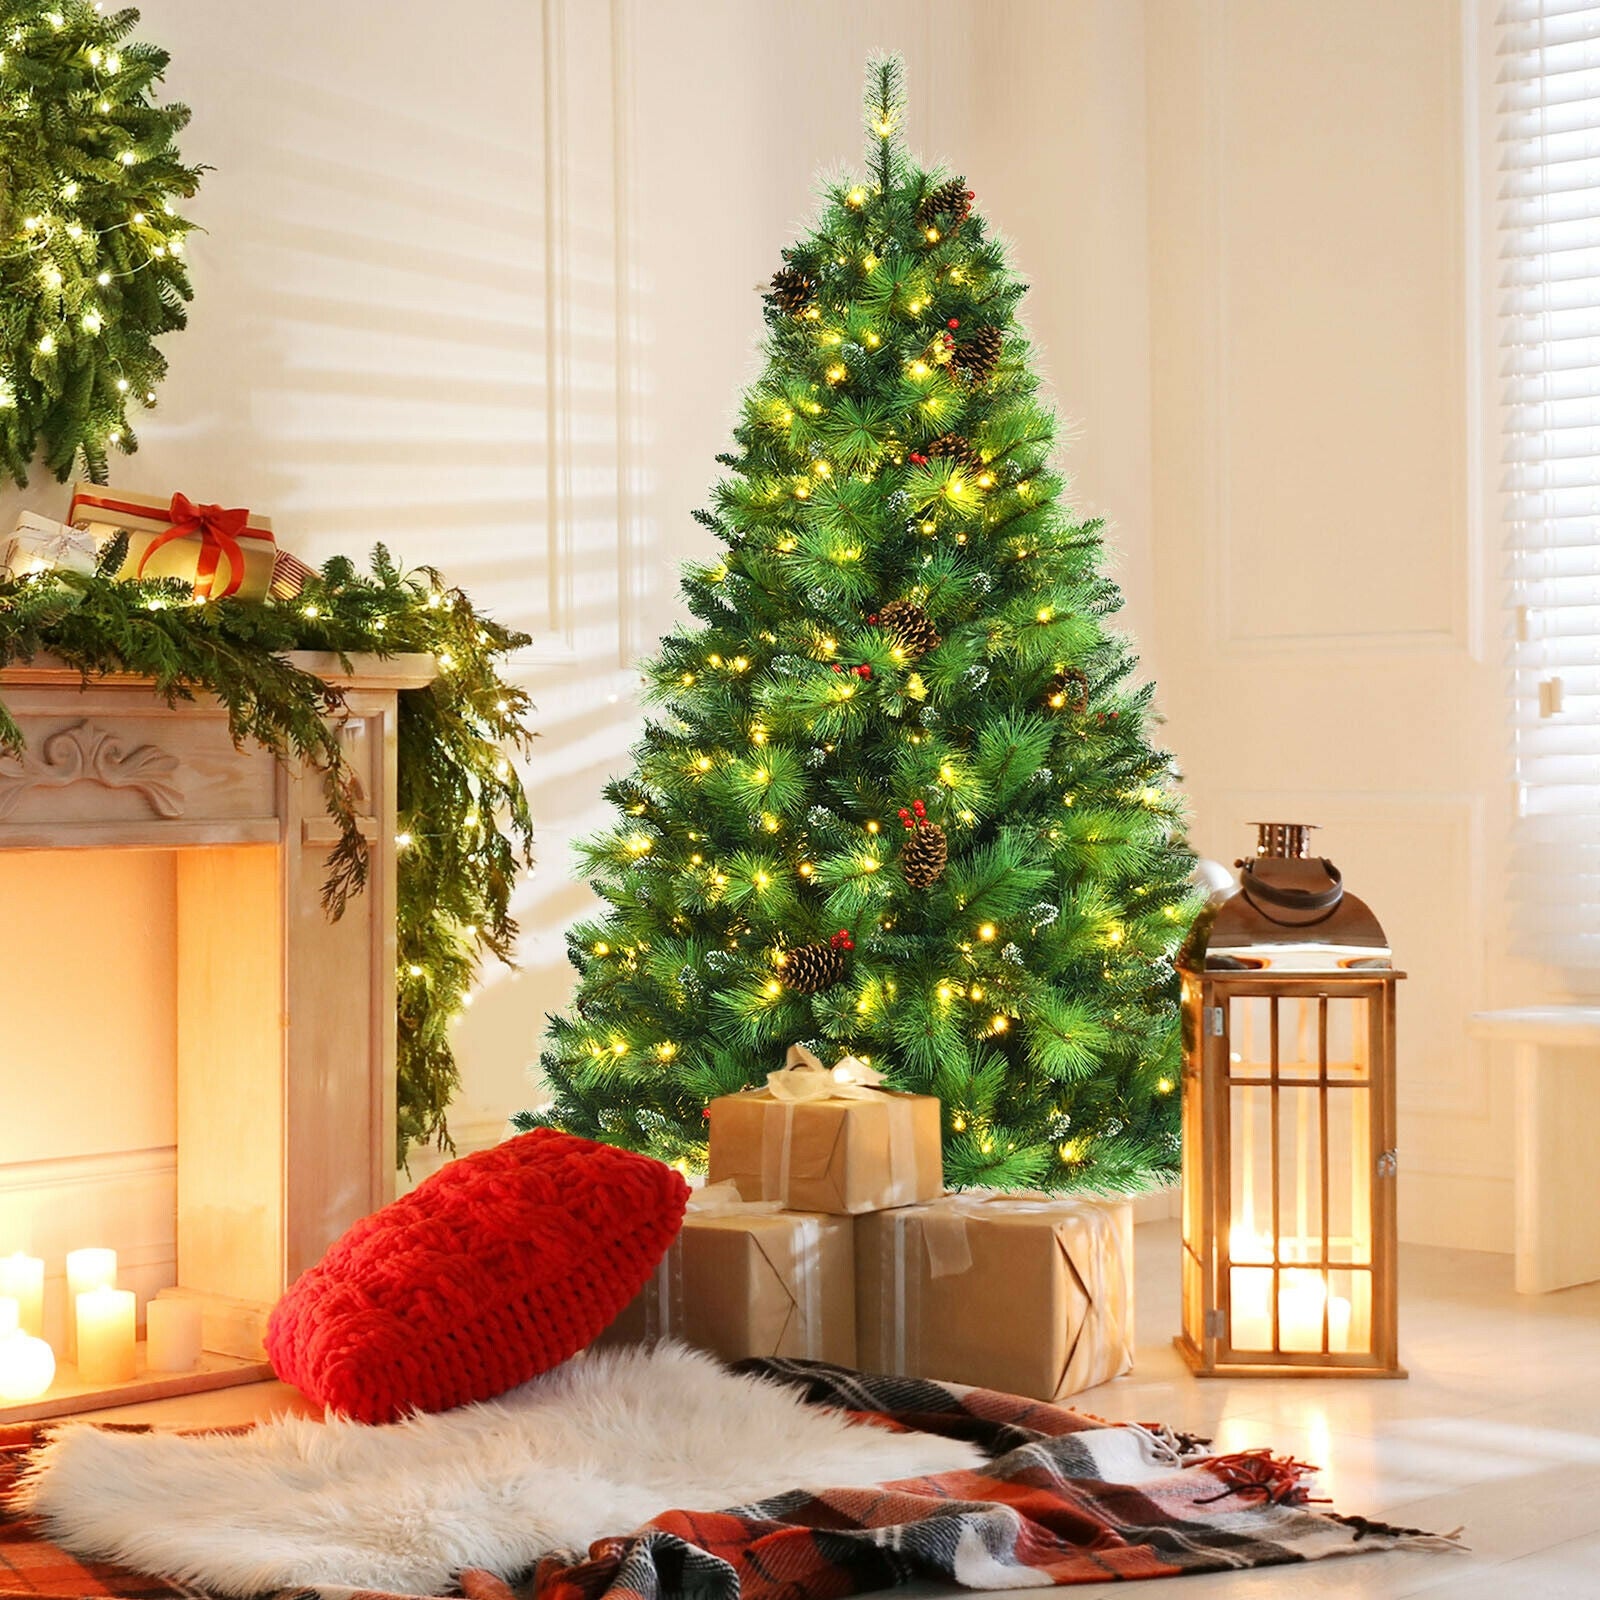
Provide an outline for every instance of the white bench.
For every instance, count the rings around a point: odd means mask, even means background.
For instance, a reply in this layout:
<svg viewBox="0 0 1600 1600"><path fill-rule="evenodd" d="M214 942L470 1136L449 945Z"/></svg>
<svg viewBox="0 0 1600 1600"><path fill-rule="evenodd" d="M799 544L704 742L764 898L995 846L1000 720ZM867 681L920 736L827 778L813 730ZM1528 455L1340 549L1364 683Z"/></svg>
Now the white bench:
<svg viewBox="0 0 1600 1600"><path fill-rule="evenodd" d="M1475 1013L1469 1030L1476 1036L1513 1045L1514 1101L1515 1286L1520 1293L1543 1293L1600 1279L1600 1006L1550 1005Z"/></svg>

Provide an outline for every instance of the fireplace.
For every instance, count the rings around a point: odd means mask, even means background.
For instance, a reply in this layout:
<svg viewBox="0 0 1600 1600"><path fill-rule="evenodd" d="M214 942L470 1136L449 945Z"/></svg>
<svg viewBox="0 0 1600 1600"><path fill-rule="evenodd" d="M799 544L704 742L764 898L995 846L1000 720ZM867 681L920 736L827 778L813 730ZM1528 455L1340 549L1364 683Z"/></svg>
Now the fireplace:
<svg viewBox="0 0 1600 1600"><path fill-rule="evenodd" d="M338 731L362 791L362 826L373 852L370 885L333 924L320 907L325 857L336 836L316 775L283 767L258 747L234 748L222 708L209 700L169 707L140 679L103 678L84 689L75 670L46 664L0 670L0 695L26 735L26 757L0 759L0 894L11 948L29 953L9 970L32 991L13 1006L16 1027L0 1026L0 1088L12 1109L0 1122L0 1257L20 1250L47 1260L46 1331L63 1357L65 1248L121 1242L142 1321L154 1295L198 1302L205 1350L195 1370L86 1386L65 1362L44 1398L0 1409L0 1423L253 1380L266 1374L261 1341L268 1312L285 1287L354 1221L392 1197L395 1167L394 927L396 694L431 679L431 657L357 658L345 672L329 657L294 658L344 690L349 710ZM130 1149L108 1150L105 1051L118 1049L117 1008L134 993L125 1042L149 1088L131 1088ZM83 942L98 955L81 971L69 936L96 915L95 889L149 910ZM119 947L130 965L97 995L96 974ZM35 951L30 937L55 923L54 944ZM61 1007L60 1040L40 1018Z"/></svg>

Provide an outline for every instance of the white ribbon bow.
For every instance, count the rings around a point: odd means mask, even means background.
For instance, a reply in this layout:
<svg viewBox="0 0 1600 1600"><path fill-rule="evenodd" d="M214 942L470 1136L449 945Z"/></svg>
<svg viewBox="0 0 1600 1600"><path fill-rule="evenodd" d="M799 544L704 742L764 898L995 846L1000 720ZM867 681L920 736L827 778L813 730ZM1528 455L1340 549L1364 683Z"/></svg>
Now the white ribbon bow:
<svg viewBox="0 0 1600 1600"><path fill-rule="evenodd" d="M789 1103L801 1103L831 1099L868 1099L882 1094L883 1075L855 1057L843 1057L832 1069L826 1068L816 1056L802 1045L796 1044L789 1047L784 1068L768 1074L767 1085L774 1098Z"/></svg>

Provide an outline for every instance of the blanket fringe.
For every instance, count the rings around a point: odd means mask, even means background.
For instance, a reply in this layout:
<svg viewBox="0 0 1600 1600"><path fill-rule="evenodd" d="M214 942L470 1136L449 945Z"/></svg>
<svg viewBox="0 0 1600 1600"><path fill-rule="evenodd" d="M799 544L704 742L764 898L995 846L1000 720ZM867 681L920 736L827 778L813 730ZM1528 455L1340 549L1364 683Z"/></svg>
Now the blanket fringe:
<svg viewBox="0 0 1600 1600"><path fill-rule="evenodd" d="M1133 1422L1107 1424L1131 1432L1146 1440L1155 1459L1163 1465L1178 1467L1190 1464L1191 1458L1208 1448L1211 1441L1175 1431L1165 1425Z"/></svg>
<svg viewBox="0 0 1600 1600"><path fill-rule="evenodd" d="M1390 1524L1361 1516L1325 1513L1329 1520L1339 1523L1353 1530L1356 1544L1367 1538L1380 1538L1401 1549L1453 1550L1464 1551L1470 1549L1463 1539L1464 1527L1460 1526L1447 1533L1436 1533L1426 1530Z"/></svg>
<svg viewBox="0 0 1600 1600"><path fill-rule="evenodd" d="M1216 1494L1197 1501L1201 1505L1209 1505L1233 1496L1261 1504L1291 1506L1331 1503L1324 1499L1313 1500L1306 1481L1321 1469L1290 1457L1276 1457L1265 1446L1231 1454L1200 1457L1184 1464L1190 1467L1203 1468L1220 1480L1224 1487Z"/></svg>

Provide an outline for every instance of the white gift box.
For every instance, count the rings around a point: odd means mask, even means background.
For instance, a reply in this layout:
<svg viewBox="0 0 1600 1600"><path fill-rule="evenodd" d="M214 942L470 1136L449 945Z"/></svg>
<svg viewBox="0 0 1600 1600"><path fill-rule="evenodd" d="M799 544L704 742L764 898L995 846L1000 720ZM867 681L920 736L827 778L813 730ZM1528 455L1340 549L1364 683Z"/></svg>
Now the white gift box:
<svg viewBox="0 0 1600 1600"><path fill-rule="evenodd" d="M24 510L19 516L15 529L0 553L0 576L12 580L54 570L66 570L88 575L95 573L99 557L99 542L93 534Z"/></svg>

